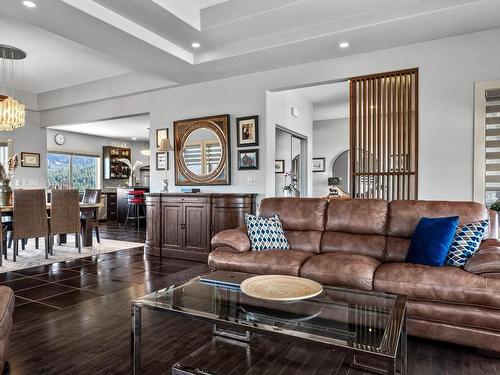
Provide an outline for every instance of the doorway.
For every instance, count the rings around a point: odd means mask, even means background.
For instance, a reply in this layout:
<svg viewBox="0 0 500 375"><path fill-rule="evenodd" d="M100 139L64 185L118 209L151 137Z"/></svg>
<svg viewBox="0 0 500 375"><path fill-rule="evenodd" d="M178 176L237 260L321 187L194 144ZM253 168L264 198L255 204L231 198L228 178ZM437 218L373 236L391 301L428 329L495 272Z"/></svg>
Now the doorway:
<svg viewBox="0 0 500 375"><path fill-rule="evenodd" d="M275 196L283 196L304 197L308 195L307 188L307 137L292 131L282 126L276 125L275 134L275 153L276 159L275 164L276 168L275 179Z"/></svg>

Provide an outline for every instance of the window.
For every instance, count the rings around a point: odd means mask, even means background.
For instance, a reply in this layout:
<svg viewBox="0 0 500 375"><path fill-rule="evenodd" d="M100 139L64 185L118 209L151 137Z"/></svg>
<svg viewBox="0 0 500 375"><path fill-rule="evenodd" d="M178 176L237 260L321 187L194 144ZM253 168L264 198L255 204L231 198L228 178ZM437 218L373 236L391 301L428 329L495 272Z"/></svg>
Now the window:
<svg viewBox="0 0 500 375"><path fill-rule="evenodd" d="M74 154L48 153L47 157L48 179L48 184L49 188L57 186L61 187L66 186L82 191L87 188L96 188L99 184L99 157L86 155Z"/></svg>
<svg viewBox="0 0 500 375"><path fill-rule="evenodd" d="M484 81L475 84L475 129L474 136L475 140L474 147L474 200L478 202L484 203L489 207L495 202L500 199L500 81Z"/></svg>

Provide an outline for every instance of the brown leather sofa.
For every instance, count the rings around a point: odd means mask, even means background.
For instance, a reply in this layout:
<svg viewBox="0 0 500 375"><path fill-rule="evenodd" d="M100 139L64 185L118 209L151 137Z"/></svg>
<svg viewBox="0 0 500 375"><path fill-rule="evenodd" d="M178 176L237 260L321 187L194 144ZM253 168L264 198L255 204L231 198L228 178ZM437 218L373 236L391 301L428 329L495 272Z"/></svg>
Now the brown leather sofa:
<svg viewBox="0 0 500 375"><path fill-rule="evenodd" d="M260 215L265 217L278 214L282 222L291 250L251 251L245 228L219 232L212 240L213 249L208 260L211 269L236 271L260 274L281 274L303 276L327 285L408 295L408 331L410 335L472 346L493 351L500 351L500 245L496 212L489 212L485 206L474 202L360 200L333 200L329 202L323 199L307 198L269 198L262 201L259 209ZM469 259L464 268L448 266L436 267L404 263L414 230L421 217L456 216L460 217L461 224L490 218L490 226L487 237L482 243L479 251Z"/></svg>
<svg viewBox="0 0 500 375"><path fill-rule="evenodd" d="M7 362L7 358L9 350L10 342L11 331L13 323L12 315L13 313L15 303L15 299L13 291L8 287L4 286L0 286L0 374L8 366Z"/></svg>

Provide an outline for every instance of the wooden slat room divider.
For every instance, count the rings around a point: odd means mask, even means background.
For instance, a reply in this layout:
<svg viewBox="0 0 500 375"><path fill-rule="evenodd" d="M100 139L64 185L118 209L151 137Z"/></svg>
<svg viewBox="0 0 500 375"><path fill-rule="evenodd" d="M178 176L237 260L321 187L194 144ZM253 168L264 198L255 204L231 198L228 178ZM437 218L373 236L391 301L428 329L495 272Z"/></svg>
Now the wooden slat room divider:
<svg viewBox="0 0 500 375"><path fill-rule="evenodd" d="M418 185L418 69L391 72L359 77L350 79L350 119L351 191L352 197L366 199L370 198L391 200L398 199L417 199Z"/></svg>

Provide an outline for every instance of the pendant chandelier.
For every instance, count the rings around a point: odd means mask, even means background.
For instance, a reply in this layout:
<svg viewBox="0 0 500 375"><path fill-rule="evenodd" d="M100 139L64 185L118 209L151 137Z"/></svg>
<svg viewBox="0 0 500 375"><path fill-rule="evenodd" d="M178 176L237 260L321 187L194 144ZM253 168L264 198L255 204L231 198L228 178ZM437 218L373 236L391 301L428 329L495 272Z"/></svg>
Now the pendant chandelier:
<svg viewBox="0 0 500 375"><path fill-rule="evenodd" d="M0 85L2 91L0 91L0 131L12 131L17 128L24 126L25 122L25 105L14 98L14 62L17 60L21 60L26 57L26 53L18 48L0 44L0 72L1 76ZM10 86L10 96L8 92Z"/></svg>

